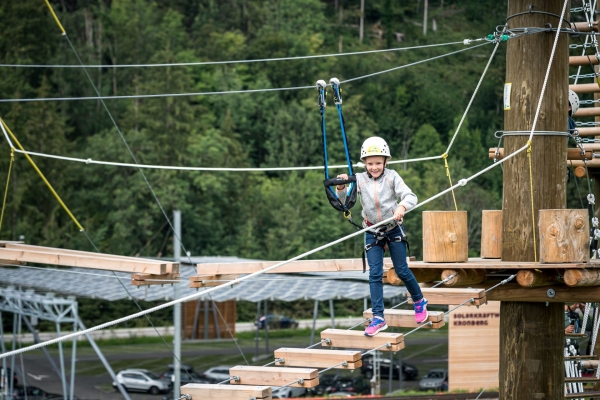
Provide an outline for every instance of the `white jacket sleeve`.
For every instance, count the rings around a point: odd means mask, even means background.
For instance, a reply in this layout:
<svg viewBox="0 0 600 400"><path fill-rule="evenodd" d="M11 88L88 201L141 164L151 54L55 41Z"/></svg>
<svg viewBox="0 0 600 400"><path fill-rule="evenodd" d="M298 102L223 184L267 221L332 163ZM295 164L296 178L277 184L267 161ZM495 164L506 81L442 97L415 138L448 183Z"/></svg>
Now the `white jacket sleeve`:
<svg viewBox="0 0 600 400"><path fill-rule="evenodd" d="M401 177L397 173L394 179L394 189L397 195L400 200L399 204L405 207L407 212L408 211L415 207L418 202L417 196L413 193L411 189L406 185Z"/></svg>

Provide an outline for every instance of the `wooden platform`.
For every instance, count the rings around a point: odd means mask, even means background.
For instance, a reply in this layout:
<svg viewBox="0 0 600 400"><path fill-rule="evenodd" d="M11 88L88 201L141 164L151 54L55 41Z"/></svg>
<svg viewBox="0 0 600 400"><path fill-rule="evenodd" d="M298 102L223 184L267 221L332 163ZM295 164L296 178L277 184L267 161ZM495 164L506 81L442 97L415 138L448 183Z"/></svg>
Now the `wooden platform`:
<svg viewBox="0 0 600 400"><path fill-rule="evenodd" d="M600 397L600 391L588 391L590 392L578 393L573 393L567 394L563 397L566 399L586 399L591 398Z"/></svg>
<svg viewBox="0 0 600 400"><path fill-rule="evenodd" d="M277 366L307 367L320 368L327 368L340 363L344 363L347 365L338 365L334 369L342 369L353 370L362 366L361 351L337 350L307 349L289 348L280 348L274 352ZM277 359L284 359L282 360L277 361Z"/></svg>
<svg viewBox="0 0 600 400"><path fill-rule="evenodd" d="M444 312L429 311L427 321L422 324L416 324L414 311L410 310L385 309L384 312L384 317L388 326L410 328L415 328L422 325L427 322L433 323L424 327L429 328L433 328L437 329L442 327L445 325L444 320ZM368 309L363 312L363 317L366 319L373 319L372 309ZM364 325L368 325L367 321Z"/></svg>
<svg viewBox="0 0 600 400"><path fill-rule="evenodd" d="M162 284L156 280L179 280L179 263L99 253L53 248L41 246L27 245L20 242L0 241L0 260L4 260L10 263L34 263L72 267L108 270L132 273L132 284L137 286Z"/></svg>
<svg viewBox="0 0 600 400"><path fill-rule="evenodd" d="M291 387L297 387L312 388L319 384L318 369L305 368L269 367L241 366L230 368L230 375L233 377L238 377L238 380L231 379L230 385L258 385L281 386L288 385ZM304 382L294 382L301 378Z"/></svg>

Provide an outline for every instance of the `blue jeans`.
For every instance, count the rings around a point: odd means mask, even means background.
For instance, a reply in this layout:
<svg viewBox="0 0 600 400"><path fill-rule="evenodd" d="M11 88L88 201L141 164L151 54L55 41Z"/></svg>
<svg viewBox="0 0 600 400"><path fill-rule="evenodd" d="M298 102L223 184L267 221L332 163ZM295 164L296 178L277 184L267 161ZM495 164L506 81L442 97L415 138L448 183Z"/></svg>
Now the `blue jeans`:
<svg viewBox="0 0 600 400"><path fill-rule="evenodd" d="M373 315L383 318L384 314L383 291L383 266L384 250L382 246L383 244L380 240L380 245L374 246L366 252L366 256L369 266L369 280L372 309ZM423 297L420 287L413 274L409 269L406 259L406 246L405 242L390 242L385 245L389 248L393 265L397 274L404 284L411 296L413 302L420 301ZM400 226L383 234L390 238L394 238L404 233ZM376 238L374 234L367 232L365 235L365 245L376 243Z"/></svg>

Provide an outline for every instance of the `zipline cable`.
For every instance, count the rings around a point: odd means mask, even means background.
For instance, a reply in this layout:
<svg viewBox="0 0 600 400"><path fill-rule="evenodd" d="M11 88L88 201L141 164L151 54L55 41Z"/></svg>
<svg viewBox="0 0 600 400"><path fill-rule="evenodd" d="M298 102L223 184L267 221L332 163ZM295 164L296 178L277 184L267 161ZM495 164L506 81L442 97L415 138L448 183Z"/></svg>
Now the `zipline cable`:
<svg viewBox="0 0 600 400"><path fill-rule="evenodd" d="M96 89L96 96L52 98L36 98L14 99L0 99L0 103L23 102L65 101L104 100L129 99L157 98L170 97L187 97L213 95L237 94L299 90L308 89L314 89L314 86L296 86L298 87L274 88L252 89L225 91L200 92L192 93L157 94L135 95L102 96ZM342 81L339 83L347 83L386 73L420 64L474 49L494 42L487 42L463 49L407 64L389 69ZM64 34L71 46L73 46L67 35ZM88 76L89 75L86 69L82 68Z"/></svg>
<svg viewBox="0 0 600 400"><path fill-rule="evenodd" d="M103 68L107 69L122 68L170 67L185 66L202 66L266 62L279 61L287 61L322 58L372 54L403 51L438 47L462 44L463 45L485 40L484 37L479 39L465 39L461 41L397 48L372 50L343 53L337 53L317 55L255 59L217 61L195 62L165 63L133 64L100 64L94 65L86 64L82 65L72 64L0 64L0 67L27 68Z"/></svg>

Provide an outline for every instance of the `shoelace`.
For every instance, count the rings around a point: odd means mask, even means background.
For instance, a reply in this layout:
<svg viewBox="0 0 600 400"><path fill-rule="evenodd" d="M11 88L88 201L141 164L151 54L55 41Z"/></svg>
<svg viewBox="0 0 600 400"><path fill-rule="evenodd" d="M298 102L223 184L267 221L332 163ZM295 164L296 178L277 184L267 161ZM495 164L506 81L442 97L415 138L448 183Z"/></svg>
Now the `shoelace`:
<svg viewBox="0 0 600 400"><path fill-rule="evenodd" d="M369 326L369 327L373 327L378 325L384 322L386 322L385 321L378 318L374 318L371 322Z"/></svg>
<svg viewBox="0 0 600 400"><path fill-rule="evenodd" d="M421 301L414 304L415 312L419 313L423 312L423 309L425 305L423 301Z"/></svg>

